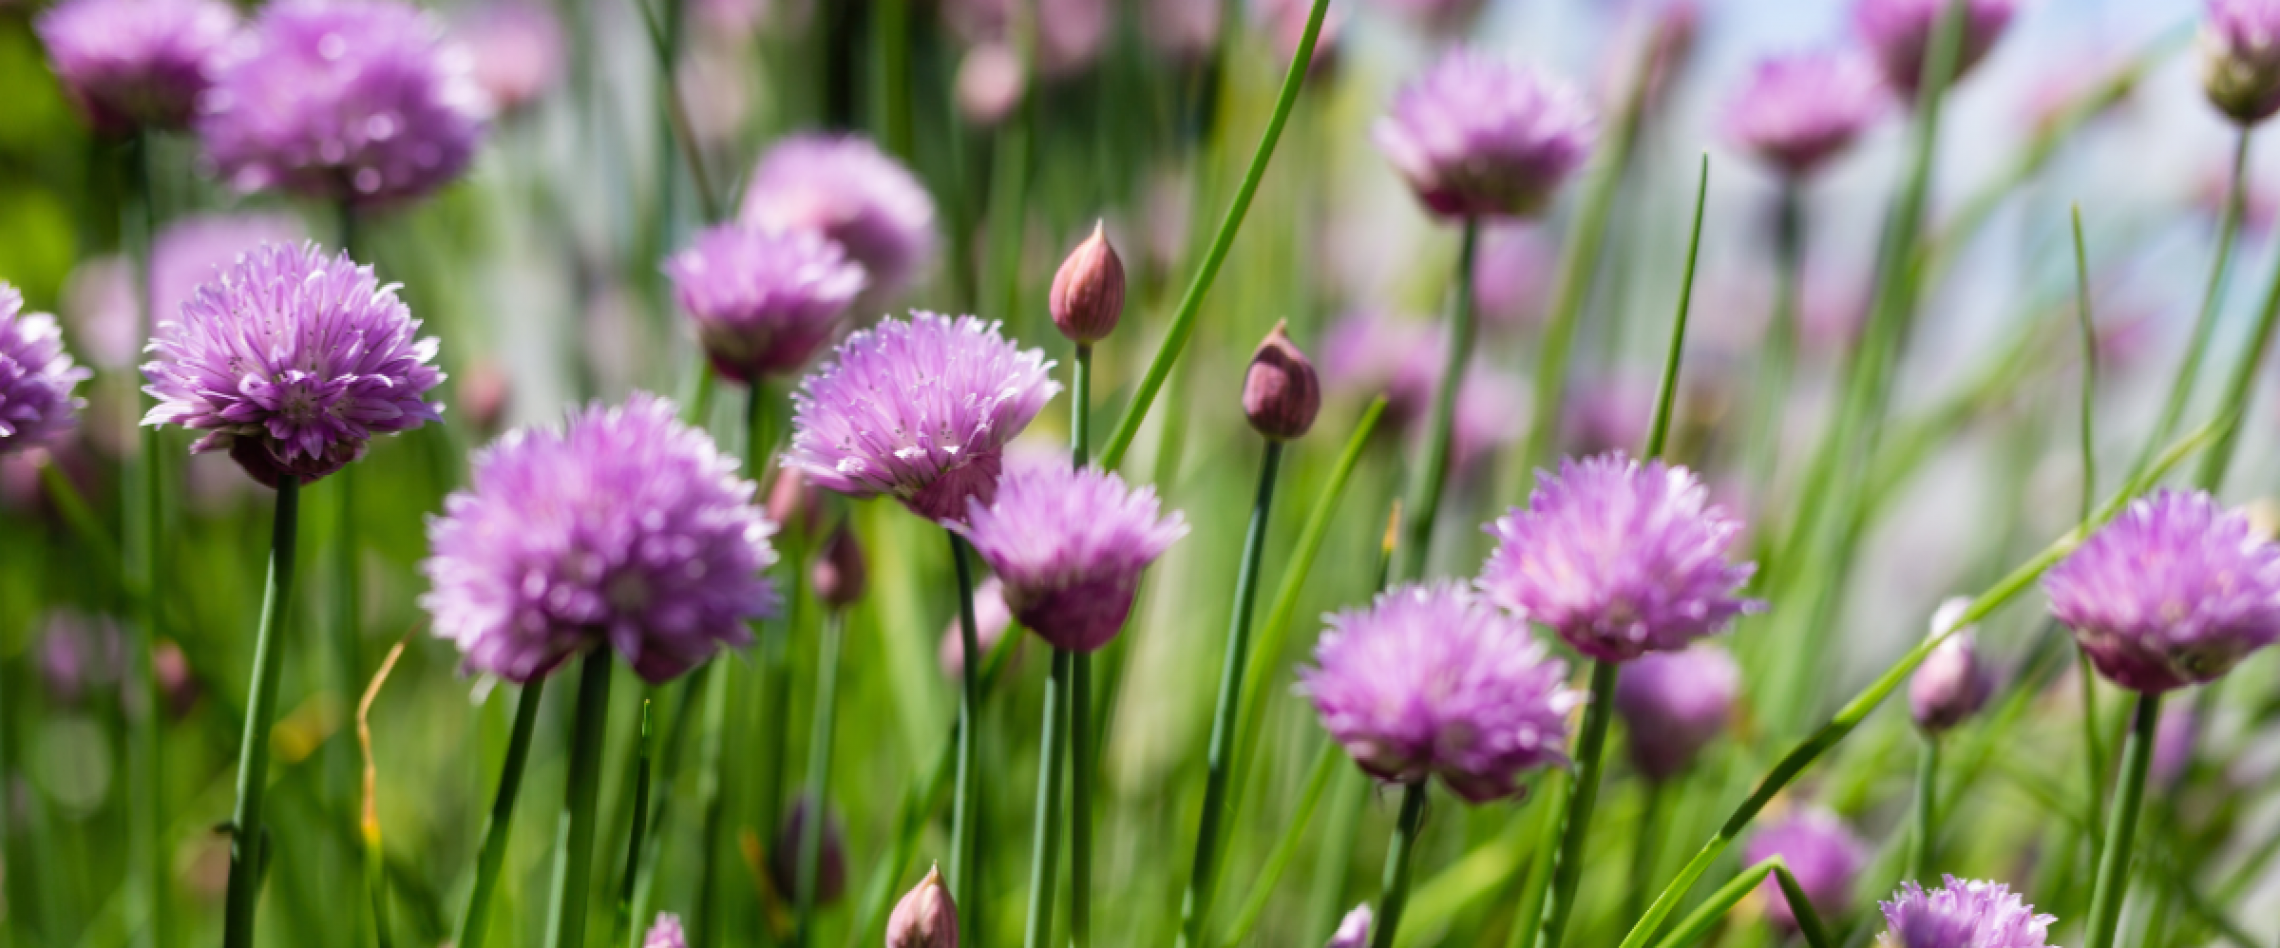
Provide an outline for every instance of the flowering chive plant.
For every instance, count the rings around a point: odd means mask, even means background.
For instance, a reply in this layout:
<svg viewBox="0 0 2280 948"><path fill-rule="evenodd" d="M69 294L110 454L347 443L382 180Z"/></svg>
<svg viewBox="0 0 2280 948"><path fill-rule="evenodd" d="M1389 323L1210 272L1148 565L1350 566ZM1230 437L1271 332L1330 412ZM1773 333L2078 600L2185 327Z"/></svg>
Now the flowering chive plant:
<svg viewBox="0 0 2280 948"><path fill-rule="evenodd" d="M48 444L72 428L82 401L73 395L76 385L90 377L90 371L77 366L64 350L62 336L55 318L44 313L24 313L22 295L13 287L0 282L0 456Z"/></svg>
<svg viewBox="0 0 2280 948"><path fill-rule="evenodd" d="M1001 481L991 504L969 497L969 514L958 528L1002 582L1004 599L1020 622L1058 648L1090 652L1105 646L1121 631L1131 607L1142 571L1188 530L1178 511L1160 517L1158 500L1151 488L1129 489L1119 476L1094 469L1074 470L1058 464L1040 464L1010 471Z"/></svg>

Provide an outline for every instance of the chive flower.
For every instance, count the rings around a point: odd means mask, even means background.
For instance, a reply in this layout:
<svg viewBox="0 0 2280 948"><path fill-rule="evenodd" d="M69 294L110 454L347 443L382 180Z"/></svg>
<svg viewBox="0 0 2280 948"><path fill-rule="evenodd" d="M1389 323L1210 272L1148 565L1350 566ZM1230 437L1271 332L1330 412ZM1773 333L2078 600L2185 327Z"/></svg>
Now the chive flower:
<svg viewBox="0 0 2280 948"><path fill-rule="evenodd" d="M1889 948L2049 948L2049 927L2058 920L2054 916L2038 914L2005 884L1988 881L1967 881L1948 874L1943 888L1927 891L1915 881L1904 882L1892 900L1878 903L1889 929L1879 942Z"/></svg>
<svg viewBox="0 0 2280 948"><path fill-rule="evenodd" d="M2135 501L2046 574L2042 582L2054 615L2069 627L2099 673L2118 685L2139 692L2161 692L2217 679L2249 653L2280 639L2280 548L2256 533L2245 515L2223 511L2207 493L2164 490Z"/></svg>
<svg viewBox="0 0 2280 948"><path fill-rule="evenodd" d="M908 285L933 255L935 210L934 200L908 169L862 137L804 134L784 138L763 157L751 176L737 217L740 222L766 231L813 230L831 239L865 269L875 295L890 296Z"/></svg>
<svg viewBox="0 0 2280 948"><path fill-rule="evenodd" d="M1612 706L1624 722L1631 760L1642 777L1653 783L1664 783L1683 772L1710 741L1726 728L1740 687L1740 668L1728 652L1714 645L1698 644L1685 650L1647 653L1624 667L1615 689Z"/></svg>
<svg viewBox="0 0 2280 948"><path fill-rule="evenodd" d="M1761 605L1735 595L1754 572L1754 564L1730 565L1725 558L1743 525L1707 501L1707 491L1692 471L1658 461L1636 462L1618 452L1580 460L1564 459L1557 474L1542 473L1527 506L1513 509L1486 529L1498 542L1477 583L1496 604L1550 627L1579 652L1598 660L1627 662L1651 651L1678 651Z"/></svg>
<svg viewBox="0 0 2280 948"><path fill-rule="evenodd" d="M490 101L473 81L466 51L446 41L440 24L416 6L397 0L281 0L266 6L217 67L214 86L202 99L196 125L207 159L228 183L243 192L282 189L305 197L370 206L402 202L434 191L465 172L485 131Z"/></svg>
<svg viewBox="0 0 2280 948"><path fill-rule="evenodd" d="M952 896L937 867L931 867L927 875L897 903L887 920L884 943L887 948L958 948L960 935L956 909Z"/></svg>
<svg viewBox="0 0 2280 948"><path fill-rule="evenodd" d="M427 523L431 554L421 567L432 588L420 601L432 617L434 632L459 646L467 669L523 683L545 676L573 656L603 644L616 650L650 683L665 683L708 659L722 646L743 646L752 639L747 622L776 614L779 598L762 574L777 558L768 540L774 528L751 502L756 488L704 432L679 422L673 402L638 392L619 408L596 404L572 413L564 430L535 427L514 430L476 455L469 487L446 498L444 514Z"/></svg>
<svg viewBox="0 0 2280 948"><path fill-rule="evenodd" d="M1584 95L1564 81L1463 49L1449 54L1399 92L1389 112L1374 126L1373 140L1430 211L1444 218L1534 216L1548 204L1564 180L1587 158L1596 137L1596 118Z"/></svg>
<svg viewBox="0 0 2280 948"><path fill-rule="evenodd" d="M65 350L60 326L52 316L42 313L24 314L21 292L0 281L0 457L48 445L75 426L75 414L84 403L72 394L77 384L93 374L77 364Z"/></svg>
<svg viewBox="0 0 2280 948"><path fill-rule="evenodd" d="M144 127L171 130L187 126L200 95L209 87L213 63L235 35L239 22L235 8L220 0L65 0L39 15L33 25L48 53L49 62L65 92L99 132L118 134Z"/></svg>
<svg viewBox="0 0 2280 948"><path fill-rule="evenodd" d="M1357 906L1343 918L1325 948L1365 948L1369 943L1371 930L1374 919L1371 907L1367 903Z"/></svg>
<svg viewBox="0 0 2280 948"><path fill-rule="evenodd" d="M531 104L559 83L565 68L566 42L562 25L549 6L529 0L486 0L458 20L454 31L473 56L473 79L488 97L494 110L502 114L516 112Z"/></svg>
<svg viewBox="0 0 2280 948"><path fill-rule="evenodd" d="M1334 614L1315 650L1315 665L1301 671L1301 692L1312 701L1326 729L1367 773L1389 783L1416 784L1438 774L1452 791L1475 804L1518 794L1520 774L1539 767L1565 765L1566 716L1586 699L1565 685L1567 667L1530 636L1525 622L1494 608L1463 587L1443 582L1400 587L1382 594L1368 607Z"/></svg>
<svg viewBox="0 0 2280 948"><path fill-rule="evenodd" d="M362 457L371 438L441 422L441 407L422 398L445 378L432 364L439 343L433 338L414 338L420 326L391 285L380 284L369 266L359 266L345 254L329 257L313 243L260 245L197 290L174 318L159 322L151 348L160 358L144 365L145 390L157 400L143 424L176 424L205 433L191 452L225 451L258 482L274 488L284 475L313 482Z"/></svg>
<svg viewBox="0 0 2280 948"><path fill-rule="evenodd" d="M1121 631L1135 598L1141 573L1189 529L1177 511L1163 516L1153 487L1130 488L1117 474L1093 468L1075 470L1064 464L1022 465L1004 475L990 504L971 497L965 524L951 526L966 538L1003 584L1004 600L1020 623L1060 649L1089 652L1105 647Z"/></svg>
<svg viewBox="0 0 2280 948"><path fill-rule="evenodd" d="M849 336L826 363L808 376L794 395L794 433L783 463L818 486L851 497L893 496L922 517L935 521L963 519L971 497L987 506L995 496L1005 447L1060 389L1041 350L1023 350L1000 334L997 323L916 311L908 321L889 319Z"/></svg>
<svg viewBox="0 0 2280 948"><path fill-rule="evenodd" d="M643 941L643 948L687 948L687 940L684 928L678 916L670 913L660 913L656 918L654 925L647 931Z"/></svg>
<svg viewBox="0 0 2280 948"><path fill-rule="evenodd" d="M1870 847L1832 813L1816 808L1801 810L1759 832L1745 850L1744 861L1753 864L1775 856L1782 857L1818 916L1825 918L1841 916L1851 910L1853 882L1866 865ZM1768 878L1764 884L1767 918L1779 928L1796 930L1796 915L1775 880Z"/></svg>
<svg viewBox="0 0 2280 948"><path fill-rule="evenodd" d="M744 383L801 369L832 340L847 309L867 282L861 266L849 260L841 246L813 231L770 232L730 223L700 232L689 247L671 256L664 265L679 304L695 321L699 339L711 363L726 377Z"/></svg>
<svg viewBox="0 0 2280 948"><path fill-rule="evenodd" d="M1852 13L1854 29L1873 54L1891 86L1912 100L1919 88L1923 64L1938 23L1949 5L1949 0L1856 0ZM1954 77L1960 81L1992 49L2014 15L2020 0L1965 0L1965 20Z"/></svg>
<svg viewBox="0 0 2280 948"><path fill-rule="evenodd" d="M1910 715L1921 730L1935 734L1952 728L1979 711L1991 694L1994 680L1977 652L1976 626L1965 626L1953 632L1931 652L1910 678ZM1957 598L1943 603L1931 621L1930 635L1938 636L1956 625L1970 605L1969 599Z"/></svg>
<svg viewBox="0 0 2280 948"><path fill-rule="evenodd" d="M2205 21L2200 32L2201 76L2207 97L2221 112L2244 127L2260 123L2280 110L2280 2L2269 0L2207 0Z"/></svg>
<svg viewBox="0 0 2280 948"><path fill-rule="evenodd" d="M1890 94L1875 65L1852 53L1818 52L1771 58L1760 63L1728 109L1727 128L1731 139L1793 180L1808 177L1854 143L1887 110Z"/></svg>

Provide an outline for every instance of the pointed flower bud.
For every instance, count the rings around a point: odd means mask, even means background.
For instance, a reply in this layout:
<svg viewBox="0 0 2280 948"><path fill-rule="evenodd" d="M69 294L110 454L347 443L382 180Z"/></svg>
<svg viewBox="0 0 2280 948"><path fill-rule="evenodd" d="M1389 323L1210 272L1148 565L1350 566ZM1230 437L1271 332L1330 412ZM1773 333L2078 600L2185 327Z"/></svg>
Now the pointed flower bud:
<svg viewBox="0 0 2280 948"><path fill-rule="evenodd" d="M1369 943L1373 917L1371 908L1365 903L1356 907L1344 917L1325 948L1364 948Z"/></svg>
<svg viewBox="0 0 2280 948"><path fill-rule="evenodd" d="M2200 36L2202 81L2207 97L2221 112L2244 126L2258 124L2280 110L2280 4L2269 0L2210 0Z"/></svg>
<svg viewBox="0 0 2280 948"><path fill-rule="evenodd" d="M843 522L832 534L811 569L811 582L818 599L833 609L845 609L861 599L867 589L867 568L863 549L852 531Z"/></svg>
<svg viewBox="0 0 2280 948"><path fill-rule="evenodd" d="M844 832L837 814L828 807L818 807L814 798L803 796L796 800L782 822L769 863L771 879L777 891L788 899L796 897L800 852L808 821L820 813L823 820L816 870L814 904L821 906L833 904L844 894L846 874Z"/></svg>
<svg viewBox="0 0 2280 948"><path fill-rule="evenodd" d="M1122 261L1105 236L1104 225L1096 221L1096 228L1090 237L1073 250L1061 266L1051 286L1049 307L1052 319L1064 336L1081 345L1088 345L1110 335L1119 321L1125 301L1126 281Z"/></svg>
<svg viewBox="0 0 2280 948"><path fill-rule="evenodd" d="M646 934L643 943L643 948L687 948L687 941L684 929L678 916L670 913L659 913L653 926Z"/></svg>
<svg viewBox="0 0 2280 948"><path fill-rule="evenodd" d="M960 941L956 909L950 892L936 866L895 907L886 925L885 948L957 948Z"/></svg>
<svg viewBox="0 0 2280 948"><path fill-rule="evenodd" d="M1992 691L1992 679L1978 655L1975 638L1977 626L1963 626L1941 643L1915 672L1910 683L1911 713L1919 729L1934 734L1950 729L1978 711ZM1955 598L1943 603L1932 619L1931 634L1937 636L1955 626L1971 603L1967 598Z"/></svg>
<svg viewBox="0 0 2280 948"><path fill-rule="evenodd" d="M1252 427L1271 440L1291 440L1303 436L1310 428L1319 412L1321 401L1320 384L1312 363L1288 338L1286 321L1279 321L1255 351L1245 380L1242 397L1244 411Z"/></svg>

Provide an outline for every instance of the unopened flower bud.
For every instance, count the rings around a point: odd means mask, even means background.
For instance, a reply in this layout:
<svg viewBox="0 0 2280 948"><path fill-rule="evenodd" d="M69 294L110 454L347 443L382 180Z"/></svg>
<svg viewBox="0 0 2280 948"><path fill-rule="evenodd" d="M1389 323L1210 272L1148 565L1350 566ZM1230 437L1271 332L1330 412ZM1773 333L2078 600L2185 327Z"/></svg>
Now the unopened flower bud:
<svg viewBox="0 0 2280 948"><path fill-rule="evenodd" d="M1021 102L1027 87L1027 75L1019 54L1008 45L1001 43L984 43L968 51L961 61L954 80L954 99L961 115L968 123L979 128L993 128L1004 122Z"/></svg>
<svg viewBox="0 0 2280 948"><path fill-rule="evenodd" d="M804 474L793 468L785 468L777 473L764 508L766 518L788 534L811 538L820 530L822 523L822 499Z"/></svg>
<svg viewBox="0 0 2280 948"><path fill-rule="evenodd" d="M2202 77L2206 97L2225 115L2244 126L2257 125L2280 109L2280 6L2266 0L2211 0L2200 36Z"/></svg>
<svg viewBox="0 0 2280 948"><path fill-rule="evenodd" d="M1952 728L1979 710L1992 690L1992 682L1976 651L1975 625L1958 628L1931 653L1912 676L1910 687L1911 714L1920 729L1935 734ZM1932 619L1931 634L1937 636L1956 625L1970 605L1969 599L1955 598L1943 604Z"/></svg>
<svg viewBox="0 0 2280 948"><path fill-rule="evenodd" d="M820 906L835 903L844 894L845 878L844 833L835 815L826 807L819 807L811 798L803 796L796 801L784 818L769 864L773 885L788 899L797 897L798 869L808 820L821 811L822 825L815 871L813 904Z"/></svg>
<svg viewBox="0 0 2280 948"><path fill-rule="evenodd" d="M1126 283L1124 268L1120 258L1105 236L1104 226L1096 221L1096 228L1090 237L1073 250L1060 267L1051 286L1049 305L1051 317L1063 335L1081 345L1087 345L1111 335L1119 320L1125 303Z"/></svg>
<svg viewBox="0 0 2280 948"><path fill-rule="evenodd" d="M908 893L899 901L886 923L885 948L957 948L959 941L958 918L951 894L936 866Z"/></svg>
<svg viewBox="0 0 2280 948"><path fill-rule="evenodd" d="M867 588L867 569L863 549L852 531L843 522L831 535L811 569L811 580L817 598L826 605L835 609L845 609L861 599Z"/></svg>
<svg viewBox="0 0 2280 948"><path fill-rule="evenodd" d="M1279 321L1255 351L1246 376L1242 397L1245 414L1255 430L1271 440L1291 440L1303 436L1310 428L1319 412L1321 401L1320 383L1311 362L1288 338L1285 321Z"/></svg>
<svg viewBox="0 0 2280 948"><path fill-rule="evenodd" d="M1364 948L1369 943L1373 917L1371 908L1365 903L1355 908L1344 917L1325 948Z"/></svg>
<svg viewBox="0 0 2280 948"><path fill-rule="evenodd" d="M660 913L656 918L654 925L646 934L643 943L643 948L687 948L687 941L684 929L678 917L670 913Z"/></svg>

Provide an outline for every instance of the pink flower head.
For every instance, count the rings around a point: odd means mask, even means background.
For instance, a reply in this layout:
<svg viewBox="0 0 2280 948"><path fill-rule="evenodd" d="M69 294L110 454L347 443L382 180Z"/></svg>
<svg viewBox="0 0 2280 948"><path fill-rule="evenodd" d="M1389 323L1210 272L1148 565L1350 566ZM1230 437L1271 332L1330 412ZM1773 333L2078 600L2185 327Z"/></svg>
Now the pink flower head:
<svg viewBox="0 0 2280 948"><path fill-rule="evenodd" d="M1893 948L2049 948L2049 927L2058 920L2054 916L2038 914L2003 883L1961 880L1949 874L1942 889L1928 891L1914 881L1904 882L1892 900L1878 903L1889 929L1879 943Z"/></svg>
<svg viewBox="0 0 2280 948"><path fill-rule="evenodd" d="M1727 111L1728 135L1749 151L1787 175L1800 178L1810 175L1847 148L1883 114L1891 101L1884 81L1872 63L1850 53L1807 53L1762 61Z"/></svg>
<svg viewBox="0 0 2280 948"><path fill-rule="evenodd" d="M99 131L122 133L141 126L176 130L187 125L199 97L210 86L213 62L235 35L239 21L234 7L220 0L65 0L38 16L34 26L47 49L53 70L68 94Z"/></svg>
<svg viewBox="0 0 2280 948"><path fill-rule="evenodd" d="M1141 573L1188 530L1178 511L1163 517L1153 488L1131 489L1114 473L1054 464L1017 467L1002 479L991 504L969 497L966 524L955 526L1002 581L1005 600L1018 620L1058 648L1090 652L1107 645L1121 631L1134 599Z"/></svg>
<svg viewBox="0 0 2280 948"><path fill-rule="evenodd" d="M1775 856L1782 857L1818 916L1825 918L1842 916L1851 909L1853 883L1869 859L1869 846L1831 812L1815 808L1793 812L1789 817L1760 831L1745 850L1744 861L1754 864ZM1767 878L1762 889L1766 894L1766 917L1778 926L1792 930L1797 927L1795 913L1774 879Z"/></svg>
<svg viewBox="0 0 2280 948"><path fill-rule="evenodd" d="M1458 49L1401 90L1387 115L1376 124L1372 139L1432 213L1445 217L1525 217L1539 213L1564 181L1588 156L1596 135L1596 118L1581 93L1564 81Z"/></svg>
<svg viewBox="0 0 2280 948"><path fill-rule="evenodd" d="M1855 29L1874 55L1892 87L1911 99L1917 92L1926 55L1938 23L1949 5L1949 0L1856 0L1852 11ZM1965 23L1954 77L1960 81L1991 50L2016 12L2019 0L1966 0Z"/></svg>
<svg viewBox="0 0 2280 948"><path fill-rule="evenodd" d="M808 134L791 136L779 142L761 159L746 190L737 219L765 231L813 230L839 244L867 273L874 293L888 297L909 284L933 256L935 207L932 198L908 169L863 137Z"/></svg>
<svg viewBox="0 0 2280 948"><path fill-rule="evenodd" d="M0 457L48 445L75 426L75 414L84 403L72 394L78 383L92 377L90 371L77 365L64 349L62 333L54 317L43 313L24 314L22 295L13 287L0 281Z"/></svg>
<svg viewBox="0 0 2280 948"><path fill-rule="evenodd" d="M700 232L690 246L669 258L664 266L680 306L694 318L706 354L725 377L744 382L797 370L807 365L838 331L843 315L867 282L861 266L847 259L841 247L813 231L770 233L730 223Z"/></svg>

